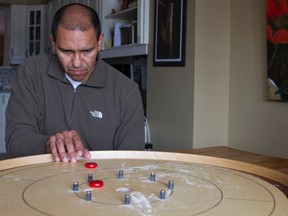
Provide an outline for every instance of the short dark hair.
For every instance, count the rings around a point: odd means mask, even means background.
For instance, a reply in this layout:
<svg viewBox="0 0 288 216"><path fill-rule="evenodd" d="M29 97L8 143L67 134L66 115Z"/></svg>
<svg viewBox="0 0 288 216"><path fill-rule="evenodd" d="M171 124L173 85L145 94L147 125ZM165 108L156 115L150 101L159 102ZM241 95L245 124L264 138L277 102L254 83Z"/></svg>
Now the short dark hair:
<svg viewBox="0 0 288 216"><path fill-rule="evenodd" d="M97 40L99 39L101 32L101 26L98 14L97 13L94 9L83 4L77 3L71 3L73 4L68 4L64 6L57 10L55 14L52 22L52 26L51 33L55 41L57 36L57 32L59 25L64 25L66 19L64 18L67 14L66 12L73 7L78 8L85 12L85 15L82 13L89 21L88 26L84 22L80 22L78 18L77 22L73 23L73 26L69 24L69 27L66 26L65 28L69 30L76 31L74 30L87 31L90 25L91 26L93 27L96 33ZM75 21L71 21L67 20L71 23ZM72 15L73 17L73 14L69 14Z"/></svg>

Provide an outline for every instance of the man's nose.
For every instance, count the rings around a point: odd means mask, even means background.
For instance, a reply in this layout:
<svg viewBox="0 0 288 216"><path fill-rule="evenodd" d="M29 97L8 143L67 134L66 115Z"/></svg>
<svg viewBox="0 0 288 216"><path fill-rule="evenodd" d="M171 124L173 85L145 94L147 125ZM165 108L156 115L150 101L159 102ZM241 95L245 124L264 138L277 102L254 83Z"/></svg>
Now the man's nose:
<svg viewBox="0 0 288 216"><path fill-rule="evenodd" d="M73 67L77 68L81 66L82 65L82 61L81 56L79 53L75 53L73 56L72 63Z"/></svg>

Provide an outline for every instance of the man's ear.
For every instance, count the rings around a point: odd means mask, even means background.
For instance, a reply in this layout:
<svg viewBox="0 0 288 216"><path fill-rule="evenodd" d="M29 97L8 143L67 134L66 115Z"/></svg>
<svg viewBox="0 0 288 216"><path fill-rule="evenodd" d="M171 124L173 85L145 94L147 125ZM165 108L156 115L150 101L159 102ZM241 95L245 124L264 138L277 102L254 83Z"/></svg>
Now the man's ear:
<svg viewBox="0 0 288 216"><path fill-rule="evenodd" d="M49 36L50 43L51 42L52 49L55 53L55 41L53 36L52 35L51 33Z"/></svg>
<svg viewBox="0 0 288 216"><path fill-rule="evenodd" d="M98 40L98 53L101 49L102 51L102 45L104 37L103 33L102 35L101 33Z"/></svg>

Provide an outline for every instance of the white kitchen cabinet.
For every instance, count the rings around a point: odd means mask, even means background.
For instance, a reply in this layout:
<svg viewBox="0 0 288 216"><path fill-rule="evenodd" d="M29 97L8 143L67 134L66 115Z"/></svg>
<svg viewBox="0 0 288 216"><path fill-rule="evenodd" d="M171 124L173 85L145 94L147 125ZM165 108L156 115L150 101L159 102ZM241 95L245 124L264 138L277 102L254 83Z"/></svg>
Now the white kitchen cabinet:
<svg viewBox="0 0 288 216"><path fill-rule="evenodd" d="M6 152L5 143L5 133L6 121L5 114L8 102L10 95L10 93L0 93L0 133L1 137L0 142L0 153L4 153Z"/></svg>
<svg viewBox="0 0 288 216"><path fill-rule="evenodd" d="M21 63L23 59L27 57L26 55L27 53L26 44L27 40L26 35L26 10L27 6L21 5L11 5L10 9L9 20L10 20L8 28L9 28L10 32L9 39L10 37L9 57L8 62L9 60L9 64L17 64Z"/></svg>
<svg viewBox="0 0 288 216"><path fill-rule="evenodd" d="M9 64L19 64L27 57L40 54L44 52L44 41L43 43L45 23L44 20L44 5L35 5L31 6L19 5L14 5L12 4L10 8L10 12L9 16L10 20L9 25L9 39L10 37L9 46Z"/></svg>
<svg viewBox="0 0 288 216"><path fill-rule="evenodd" d="M27 37L28 41L27 48L27 56L32 56L42 54L44 53L44 31L45 27L44 16L44 5L37 5L33 6L28 6L26 10L26 15L27 21L26 19L27 27Z"/></svg>

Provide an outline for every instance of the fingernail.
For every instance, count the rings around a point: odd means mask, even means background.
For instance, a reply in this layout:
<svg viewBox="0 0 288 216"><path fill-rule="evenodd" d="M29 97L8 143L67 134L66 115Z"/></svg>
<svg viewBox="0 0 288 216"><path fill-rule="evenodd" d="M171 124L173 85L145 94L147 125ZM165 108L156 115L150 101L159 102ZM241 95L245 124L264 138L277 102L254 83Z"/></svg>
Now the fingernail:
<svg viewBox="0 0 288 216"><path fill-rule="evenodd" d="M82 151L78 151L77 154L80 158L83 154L83 152Z"/></svg>

